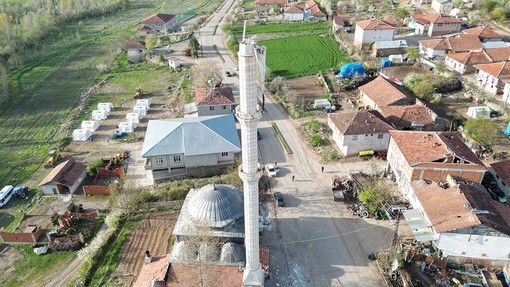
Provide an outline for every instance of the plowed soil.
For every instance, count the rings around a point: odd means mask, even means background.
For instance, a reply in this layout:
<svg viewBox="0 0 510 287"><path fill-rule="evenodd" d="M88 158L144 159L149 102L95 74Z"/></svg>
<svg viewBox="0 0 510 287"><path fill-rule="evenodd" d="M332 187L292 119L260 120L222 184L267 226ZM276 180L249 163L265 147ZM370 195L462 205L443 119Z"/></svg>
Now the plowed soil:
<svg viewBox="0 0 510 287"><path fill-rule="evenodd" d="M155 214L149 215L140 223L139 227L128 235L120 251L121 260L113 275L118 278L119 286L131 286L137 278L139 271L144 263L145 251L150 251L151 255L156 256L167 254L171 251L171 237L174 226L179 213L171 212Z"/></svg>

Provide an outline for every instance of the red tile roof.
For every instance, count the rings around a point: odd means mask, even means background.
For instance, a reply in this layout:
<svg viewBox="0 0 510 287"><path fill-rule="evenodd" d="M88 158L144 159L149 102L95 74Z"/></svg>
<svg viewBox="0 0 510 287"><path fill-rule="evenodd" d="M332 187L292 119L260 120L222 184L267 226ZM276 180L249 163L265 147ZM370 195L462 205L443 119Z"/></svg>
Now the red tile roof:
<svg viewBox="0 0 510 287"><path fill-rule="evenodd" d="M258 4L263 4L261 5L270 4L276 4L281 7L285 6L288 2L288 0L256 0L255 3Z"/></svg>
<svg viewBox="0 0 510 287"><path fill-rule="evenodd" d="M289 6L284 9L284 13L303 13L305 12L301 9L295 6Z"/></svg>
<svg viewBox="0 0 510 287"><path fill-rule="evenodd" d="M334 16L333 19L333 21L335 25L343 27L345 24L344 19L342 17L338 16Z"/></svg>
<svg viewBox="0 0 510 287"><path fill-rule="evenodd" d="M497 78L501 78L502 79L506 78L510 78L510 64L509 60L504 62L499 62L487 64L474 65L476 66L474 67L485 72Z"/></svg>
<svg viewBox="0 0 510 287"><path fill-rule="evenodd" d="M494 170L497 175L508 185L510 186L510 159L507 160L494 163L492 163L491 166Z"/></svg>
<svg viewBox="0 0 510 287"><path fill-rule="evenodd" d="M56 166L41 182L39 186L45 185L51 182L58 183L67 186L72 186L78 179L83 173L86 169L86 166L80 163L76 162L72 160L68 160Z"/></svg>
<svg viewBox="0 0 510 287"><path fill-rule="evenodd" d="M135 287L147 287L151 286L151 281L154 279L164 282L166 276L169 270L170 264L169 259L171 255L160 256L154 257L153 261L148 264L144 264L138 274L138 276L135 282L132 286Z"/></svg>
<svg viewBox="0 0 510 287"><path fill-rule="evenodd" d="M360 27L361 29L366 30L387 30L396 29L395 27L385 21L376 19L367 19L369 20L365 20L356 22L356 25Z"/></svg>
<svg viewBox="0 0 510 287"><path fill-rule="evenodd" d="M145 49L145 42L141 41L128 40L125 45L125 50L141 50Z"/></svg>
<svg viewBox="0 0 510 287"><path fill-rule="evenodd" d="M176 287L186 287L207 286L230 287L241 287L242 285L243 272L236 266L226 266L208 265L201 267L193 265L175 264L171 264L167 286Z"/></svg>
<svg viewBox="0 0 510 287"><path fill-rule="evenodd" d="M483 168L483 164L469 148L465 144L456 133L450 132L407 131L400 131L392 130L390 133L392 138L402 153L404 157L411 167L423 163L431 162L446 163L453 163L456 158L463 159L471 164L478 165Z"/></svg>
<svg viewBox="0 0 510 287"><path fill-rule="evenodd" d="M422 40L418 42L424 47L436 50L445 50L449 48L448 44L444 38L440 38L442 39L438 39Z"/></svg>
<svg viewBox="0 0 510 287"><path fill-rule="evenodd" d="M359 87L360 91L374 101L379 107L391 105L401 100L406 99L411 99L410 93L403 88L379 75L377 78L370 82L364 85Z"/></svg>
<svg viewBox="0 0 510 287"><path fill-rule="evenodd" d="M422 105L413 105L409 106L392 106L380 107L381 114L385 117L387 121L395 127L406 128L412 127L413 122L415 124L421 124L426 126L435 124L435 122L431 115L430 116L429 110L426 106Z"/></svg>
<svg viewBox="0 0 510 287"><path fill-rule="evenodd" d="M464 34L468 34L475 35L480 38L486 39L497 38L503 38L503 36L497 33L493 30L490 28L486 26L478 26L480 27L476 27L464 30L463 31Z"/></svg>
<svg viewBox="0 0 510 287"><path fill-rule="evenodd" d="M174 19L175 15L158 13L150 16L140 22L142 24L163 24L169 22L173 17Z"/></svg>
<svg viewBox="0 0 510 287"><path fill-rule="evenodd" d="M455 60L460 63L467 65L473 65L490 63L497 62L505 61L509 59L510 55L510 47L504 48L491 48L461 53L450 53L445 56Z"/></svg>
<svg viewBox="0 0 510 287"><path fill-rule="evenodd" d="M449 49L453 52L467 52L473 50L479 49L483 49L484 47L480 40L477 36L465 34L461 34L457 35L446 38L446 41Z"/></svg>
<svg viewBox="0 0 510 287"><path fill-rule="evenodd" d="M425 14L427 15L419 14L415 14L411 16L416 20L414 21L424 24L430 24L428 23L435 24L444 24L457 23L461 23L461 21L448 15L444 14Z"/></svg>
<svg viewBox="0 0 510 287"><path fill-rule="evenodd" d="M307 9L311 12L311 13L313 16L318 17L324 17L327 15L323 12L322 11L318 5L314 5L316 6L313 6Z"/></svg>
<svg viewBox="0 0 510 287"><path fill-rule="evenodd" d="M196 106L222 105L230 105L235 104L234 96L233 95L232 88L228 87L219 87L215 88L208 89L204 88L195 88L195 102Z"/></svg>
<svg viewBox="0 0 510 287"><path fill-rule="evenodd" d="M386 123L384 119L380 113L374 110L359 110L361 111L344 112L328 114L328 116L337 128L341 134L346 135L357 135L361 134L382 133L388 133L389 129L393 129L390 125Z"/></svg>

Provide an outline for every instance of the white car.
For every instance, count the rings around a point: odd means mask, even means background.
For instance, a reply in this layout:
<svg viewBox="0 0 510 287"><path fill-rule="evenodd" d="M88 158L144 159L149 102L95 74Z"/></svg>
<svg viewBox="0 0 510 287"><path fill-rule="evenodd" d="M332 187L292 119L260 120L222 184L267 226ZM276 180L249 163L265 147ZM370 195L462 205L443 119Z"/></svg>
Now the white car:
<svg viewBox="0 0 510 287"><path fill-rule="evenodd" d="M266 166L266 170L268 174L270 177L277 176L279 169L279 167L272 164L267 164Z"/></svg>

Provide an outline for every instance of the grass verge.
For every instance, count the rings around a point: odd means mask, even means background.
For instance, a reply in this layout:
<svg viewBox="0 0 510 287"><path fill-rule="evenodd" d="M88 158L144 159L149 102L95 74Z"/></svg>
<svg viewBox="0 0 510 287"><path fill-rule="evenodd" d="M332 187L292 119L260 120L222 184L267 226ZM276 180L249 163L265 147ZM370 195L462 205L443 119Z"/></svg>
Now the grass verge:
<svg viewBox="0 0 510 287"><path fill-rule="evenodd" d="M281 133L281 132L276 124L277 123L272 122L271 125L272 128L280 143L284 149L287 154L291 154L293 153L285 139Z"/></svg>

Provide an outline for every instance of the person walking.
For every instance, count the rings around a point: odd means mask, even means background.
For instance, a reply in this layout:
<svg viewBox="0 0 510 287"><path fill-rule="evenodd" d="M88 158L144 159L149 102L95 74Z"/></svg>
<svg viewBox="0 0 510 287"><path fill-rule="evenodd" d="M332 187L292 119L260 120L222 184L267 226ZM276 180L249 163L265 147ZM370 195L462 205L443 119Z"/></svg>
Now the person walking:
<svg viewBox="0 0 510 287"><path fill-rule="evenodd" d="M292 181L294 182L295 178L294 174L292 177Z"/></svg>
<svg viewBox="0 0 510 287"><path fill-rule="evenodd" d="M321 171L323 174L324 170L324 166L321 166Z"/></svg>

